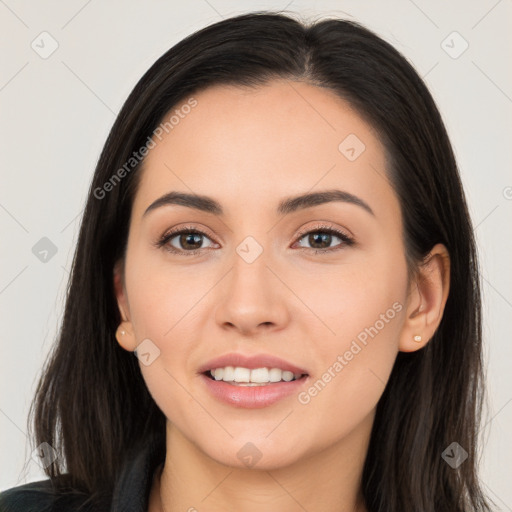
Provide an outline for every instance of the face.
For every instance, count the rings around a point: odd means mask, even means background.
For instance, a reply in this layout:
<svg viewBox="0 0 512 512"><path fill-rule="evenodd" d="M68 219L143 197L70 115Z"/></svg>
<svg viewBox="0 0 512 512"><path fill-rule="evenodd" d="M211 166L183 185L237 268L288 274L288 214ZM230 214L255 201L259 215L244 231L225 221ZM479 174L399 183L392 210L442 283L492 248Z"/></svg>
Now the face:
<svg viewBox="0 0 512 512"><path fill-rule="evenodd" d="M118 303L129 331L121 343L129 351L139 346L140 367L148 388L172 429L206 455L223 464L244 467L246 454L259 459L258 467L270 469L291 464L344 443L362 429L367 433L399 349L408 299L408 282L399 202L386 177L385 151L371 127L345 102L331 92L305 83L276 81L252 90L218 85L194 95L197 104L159 140L147 155L133 206L124 268L117 289ZM171 192L209 197L209 202L178 200L156 201ZM216 368L217 381L206 375Z"/></svg>

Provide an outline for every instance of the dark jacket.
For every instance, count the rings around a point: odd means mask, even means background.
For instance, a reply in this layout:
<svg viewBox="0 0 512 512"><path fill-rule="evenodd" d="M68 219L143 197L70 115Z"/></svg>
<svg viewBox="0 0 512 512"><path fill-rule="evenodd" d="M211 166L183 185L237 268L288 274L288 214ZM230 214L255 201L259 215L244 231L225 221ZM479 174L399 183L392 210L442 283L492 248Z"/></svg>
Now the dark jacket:
<svg viewBox="0 0 512 512"><path fill-rule="evenodd" d="M85 494L70 495L66 494L54 494L50 479L30 483L11 488L0 494L0 512L147 512L149 494L152 483L153 475L159 464L165 460L165 452L160 445L151 443L130 458L121 471L111 494L104 499L101 505L97 503L93 505Z"/></svg>

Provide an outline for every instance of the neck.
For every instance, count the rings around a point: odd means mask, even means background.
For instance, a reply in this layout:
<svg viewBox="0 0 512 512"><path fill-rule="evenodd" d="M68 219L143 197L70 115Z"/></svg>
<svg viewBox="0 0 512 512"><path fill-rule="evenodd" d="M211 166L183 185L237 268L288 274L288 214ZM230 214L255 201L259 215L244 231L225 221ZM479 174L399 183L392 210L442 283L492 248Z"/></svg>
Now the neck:
<svg viewBox="0 0 512 512"><path fill-rule="evenodd" d="M303 458L288 466L270 470L262 470L230 467L219 463L208 456L186 438L168 421L166 436L167 454L161 475L154 487L154 494L159 493L160 508L161 512L194 511L207 510L213 512L229 510L242 510L252 512L271 509L283 512L294 512L308 510L321 510L325 512L366 512L361 493L361 478L374 416L372 412L355 430L335 444L318 453ZM152 503L157 500L153 496Z"/></svg>

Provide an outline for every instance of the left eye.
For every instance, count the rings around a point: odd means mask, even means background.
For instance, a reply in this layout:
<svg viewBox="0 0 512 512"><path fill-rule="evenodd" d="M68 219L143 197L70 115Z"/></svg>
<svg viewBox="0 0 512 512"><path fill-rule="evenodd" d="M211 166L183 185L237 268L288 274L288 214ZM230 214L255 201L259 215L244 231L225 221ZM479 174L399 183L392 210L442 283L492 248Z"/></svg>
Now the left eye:
<svg viewBox="0 0 512 512"><path fill-rule="evenodd" d="M324 250L324 251L337 248L342 245L351 245L353 241L345 234L336 230L328 229L324 229L320 230L316 230L307 232L299 238L299 245L305 247L300 242L305 239L310 246L305 248L316 250ZM332 248L331 244L336 238L341 242Z"/></svg>

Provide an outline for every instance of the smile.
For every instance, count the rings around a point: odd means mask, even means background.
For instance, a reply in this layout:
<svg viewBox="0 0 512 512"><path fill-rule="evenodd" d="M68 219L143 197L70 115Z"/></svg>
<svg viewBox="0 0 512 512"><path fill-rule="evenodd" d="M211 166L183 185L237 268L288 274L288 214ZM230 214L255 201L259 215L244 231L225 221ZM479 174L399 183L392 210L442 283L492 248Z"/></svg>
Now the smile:
<svg viewBox="0 0 512 512"><path fill-rule="evenodd" d="M210 370L207 374L216 381L221 381L231 383L232 385L251 386L263 386L280 382L289 382L300 379L305 374L299 373L294 373L290 371L279 368L267 368L265 367L253 369L241 367L226 366Z"/></svg>

